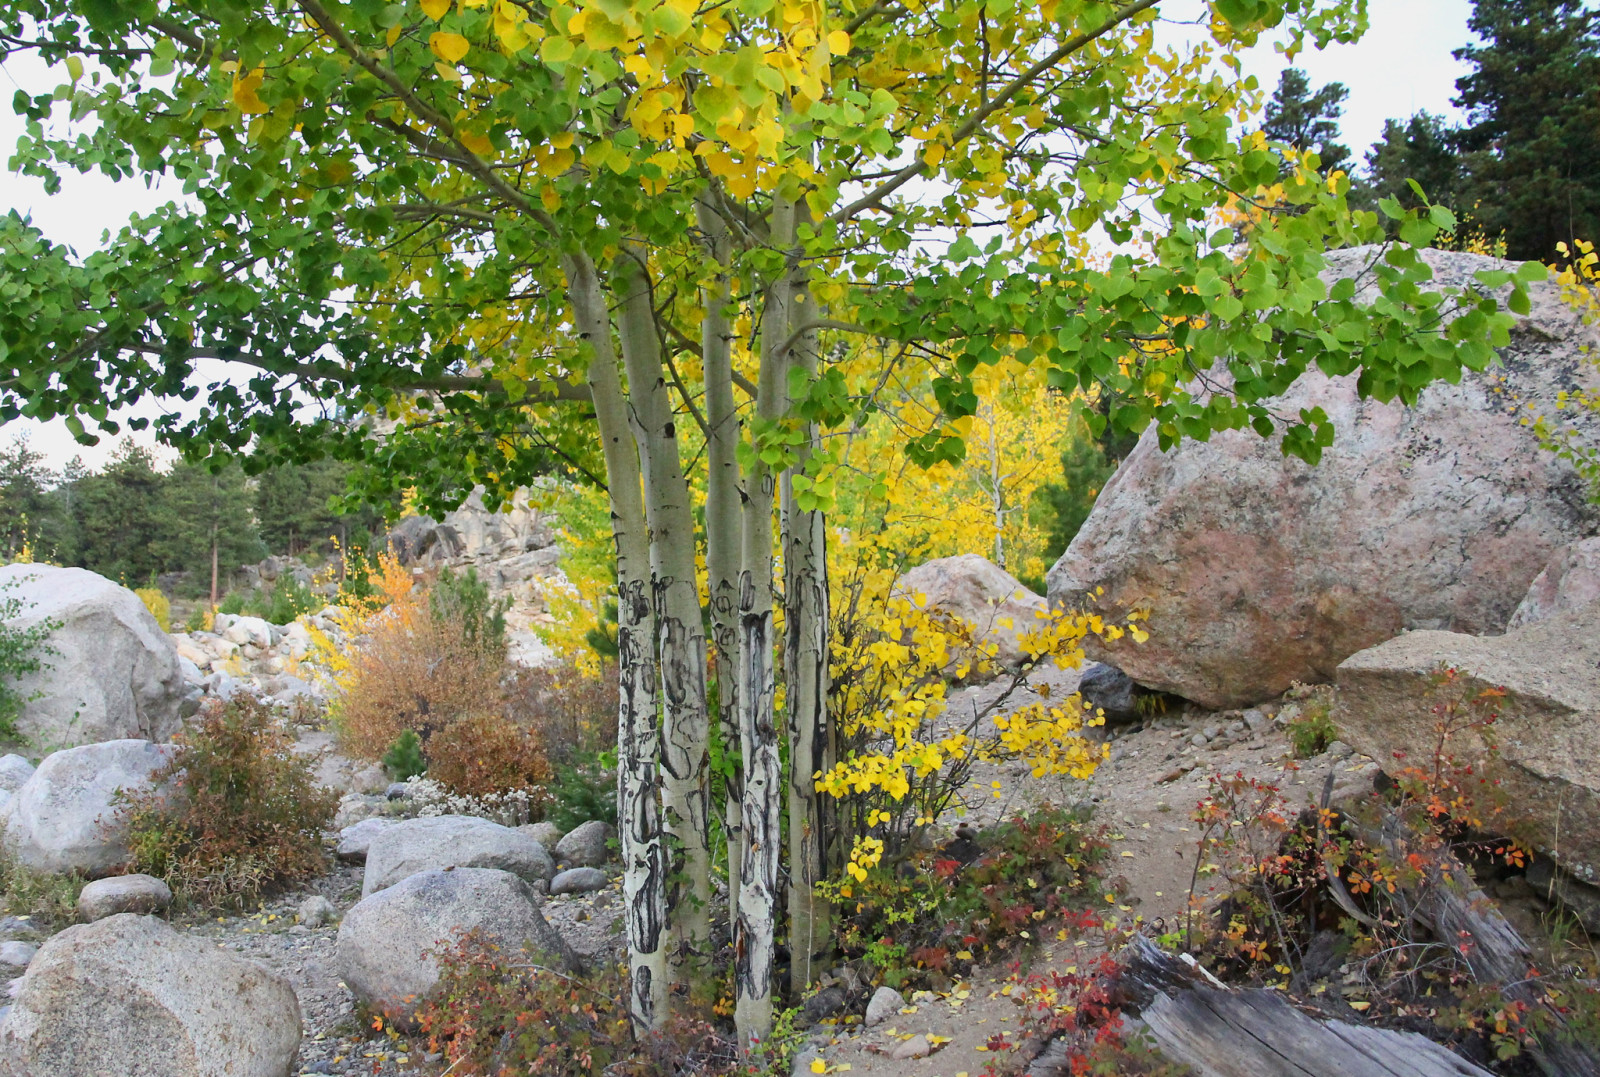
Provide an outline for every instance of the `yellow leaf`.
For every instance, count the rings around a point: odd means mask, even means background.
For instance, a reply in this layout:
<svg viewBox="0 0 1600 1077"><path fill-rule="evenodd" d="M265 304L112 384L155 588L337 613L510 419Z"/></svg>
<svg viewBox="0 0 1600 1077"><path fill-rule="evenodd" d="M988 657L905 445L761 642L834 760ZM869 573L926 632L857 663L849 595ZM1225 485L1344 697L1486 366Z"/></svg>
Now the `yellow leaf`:
<svg viewBox="0 0 1600 1077"><path fill-rule="evenodd" d="M462 82L462 77L460 73L456 68L441 62L435 62L434 66L438 74L445 80L458 83Z"/></svg>
<svg viewBox="0 0 1600 1077"><path fill-rule="evenodd" d="M420 5L424 14L432 20L436 22L443 18L449 11L451 4L451 0L420 0Z"/></svg>
<svg viewBox="0 0 1600 1077"><path fill-rule="evenodd" d="M1352 1001L1347 1003L1351 1008L1357 1010L1358 1012L1367 1010L1371 1004L1367 1001Z"/></svg>
<svg viewBox="0 0 1600 1077"><path fill-rule="evenodd" d="M232 99L236 106L245 114L263 114L269 111L268 106L258 98L257 92L264 80L264 67L259 67L242 78L235 76L232 87Z"/></svg>
<svg viewBox="0 0 1600 1077"><path fill-rule="evenodd" d="M488 136L481 134L474 134L458 133L458 139L464 146L480 157L493 155L494 147Z"/></svg>
<svg viewBox="0 0 1600 1077"><path fill-rule="evenodd" d="M469 52L470 42L460 34L445 32L435 32L430 37L429 42L430 48L439 58L447 63L457 63Z"/></svg>
<svg viewBox="0 0 1600 1077"><path fill-rule="evenodd" d="M836 56L842 56L848 53L850 49L851 41L849 34L842 30L834 30L829 33L827 39L830 52Z"/></svg>
<svg viewBox="0 0 1600 1077"><path fill-rule="evenodd" d="M386 37L386 46L392 48L399 38L404 28L401 24L397 24L388 30Z"/></svg>
<svg viewBox="0 0 1600 1077"><path fill-rule="evenodd" d="M553 212L559 209L561 203L559 193L552 187L547 186L541 193L541 201L548 211Z"/></svg>
<svg viewBox="0 0 1600 1077"><path fill-rule="evenodd" d="M825 1060L819 1057L812 1060L810 1067L810 1072L818 1074L826 1074L828 1066Z"/></svg>

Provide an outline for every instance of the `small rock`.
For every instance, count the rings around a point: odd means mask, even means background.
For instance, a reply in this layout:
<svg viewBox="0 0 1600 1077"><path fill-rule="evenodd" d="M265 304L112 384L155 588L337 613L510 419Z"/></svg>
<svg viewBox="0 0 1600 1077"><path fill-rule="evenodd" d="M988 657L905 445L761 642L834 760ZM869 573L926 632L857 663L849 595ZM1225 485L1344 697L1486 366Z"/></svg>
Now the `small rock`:
<svg viewBox="0 0 1600 1077"><path fill-rule="evenodd" d="M386 799L392 801L397 800L410 799L412 794L412 788L407 782L395 782L388 785L385 794Z"/></svg>
<svg viewBox="0 0 1600 1077"><path fill-rule="evenodd" d="M1240 721L1236 721L1228 724L1227 731L1231 734L1236 734L1244 733L1247 729L1246 723Z"/></svg>
<svg viewBox="0 0 1600 1077"><path fill-rule="evenodd" d="M23 757L14 753L0 756L0 790L15 792L34 773L35 767Z"/></svg>
<svg viewBox="0 0 1600 1077"><path fill-rule="evenodd" d="M820 1047L815 1044L808 1044L796 1054L792 1068L792 1077L807 1077L813 1072L812 1063L823 1058Z"/></svg>
<svg viewBox="0 0 1600 1077"><path fill-rule="evenodd" d="M1203 733L1196 733L1190 737L1189 742L1192 746L1197 748L1206 746L1207 739Z"/></svg>
<svg viewBox="0 0 1600 1077"><path fill-rule="evenodd" d="M300 905L297 915L300 924L311 928L322 927L335 921L338 917L337 909L327 898L320 895L314 895L307 898Z"/></svg>
<svg viewBox="0 0 1600 1077"><path fill-rule="evenodd" d="M556 874L549 884L549 893L553 895L586 893L600 890L608 883L608 878L604 870L594 867L579 867L569 869Z"/></svg>
<svg viewBox="0 0 1600 1077"><path fill-rule="evenodd" d="M1326 753L1334 759L1339 760L1347 759L1354 754L1354 750L1351 746L1340 740L1334 740L1327 746Z"/></svg>
<svg viewBox="0 0 1600 1077"><path fill-rule="evenodd" d="M612 828L603 821L591 820L580 825L561 839L554 850L557 861L570 866L582 866L597 867L604 864L608 858L607 842L613 834Z"/></svg>
<svg viewBox="0 0 1600 1077"><path fill-rule="evenodd" d="M1221 726L1214 724L1204 727L1203 732L1204 740L1209 741L1214 740L1222 734L1223 730Z"/></svg>
<svg viewBox="0 0 1600 1077"><path fill-rule="evenodd" d="M801 1016L801 1024L808 1027L831 1017L836 1017L844 1013L848 1005L847 993L840 986L829 986L823 988L804 1001Z"/></svg>
<svg viewBox="0 0 1600 1077"><path fill-rule="evenodd" d="M877 1025L897 1014L906 1005L904 997L896 990L887 986L880 986L873 995L867 1007L864 1020L868 1027Z"/></svg>
<svg viewBox="0 0 1600 1077"><path fill-rule="evenodd" d="M133 874L97 880L86 885L80 893L77 908L79 917L88 924L119 913L149 914L164 911L172 902L172 892L165 882L145 874Z"/></svg>
<svg viewBox="0 0 1600 1077"><path fill-rule="evenodd" d="M548 850L555 850L558 844L564 835L562 830L552 822L547 820L523 825L515 828L537 840Z"/></svg>
<svg viewBox="0 0 1600 1077"><path fill-rule="evenodd" d="M396 824L397 820L386 818L375 817L362 820L339 831L339 842L335 854L340 860L352 863L364 863L372 841L380 832Z"/></svg>
<svg viewBox="0 0 1600 1077"><path fill-rule="evenodd" d="M38 949L35 944L13 940L0 943L0 976L19 976L32 960Z"/></svg>
<svg viewBox="0 0 1600 1077"><path fill-rule="evenodd" d="M919 1034L899 1044L892 1052L891 1058L895 1060L906 1060L926 1058L930 1055L932 1050L931 1045L925 1035Z"/></svg>
<svg viewBox="0 0 1600 1077"><path fill-rule="evenodd" d="M1271 721L1263 711L1258 708L1250 708L1243 712L1242 719L1246 728L1253 732L1259 733L1270 727Z"/></svg>

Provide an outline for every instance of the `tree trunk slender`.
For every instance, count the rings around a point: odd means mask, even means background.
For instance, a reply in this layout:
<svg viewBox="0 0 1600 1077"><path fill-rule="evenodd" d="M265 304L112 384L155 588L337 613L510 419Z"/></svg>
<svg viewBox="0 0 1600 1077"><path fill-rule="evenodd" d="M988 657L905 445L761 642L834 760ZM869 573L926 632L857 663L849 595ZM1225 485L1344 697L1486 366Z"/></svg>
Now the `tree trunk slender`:
<svg viewBox="0 0 1600 1077"><path fill-rule="evenodd" d="M716 662L719 732L724 754L724 830L727 846L728 892L728 921L730 932L736 921L742 862L742 753L738 715L738 578L740 562L739 467L737 455L739 421L734 402L731 349L732 331L724 311L730 297L727 268L731 255L727 226L715 209L702 200L697 207L698 224L710 241L713 257L720 270L714 286L703 291L702 353L706 395L708 476L706 518L708 589Z"/></svg>
<svg viewBox="0 0 1600 1077"><path fill-rule="evenodd" d="M667 866L662 831L654 640L655 630L649 583L649 554L639 457L630 430L605 297L592 262L586 256L568 256L566 270L578 333L592 348L586 379L592 395L606 464L618 577L617 662L619 681L618 716L618 831L624 869L623 892L630 967L629 1014L637 1030L658 1028L668 1017L669 991L665 947Z"/></svg>
<svg viewBox="0 0 1600 1077"><path fill-rule="evenodd" d="M816 894L815 885L825 878L828 829L824 802L815 789L815 777L830 765L829 736L826 708L828 689L828 593L825 520L823 512L803 510L795 503L792 478L803 471L812 448L819 445L820 432L815 423L806 425L807 443L795 465L782 478L782 509L785 585L785 630L784 653L786 714L789 755L788 809L790 989L795 998L813 984L827 956L831 935L828 903ZM803 267L794 268L792 280L791 327L815 321ZM815 330L798 335L792 363L814 378L819 360ZM804 217L803 202L796 213Z"/></svg>
<svg viewBox="0 0 1600 1077"><path fill-rule="evenodd" d="M214 522L211 528L211 575L210 602L211 608L214 614L219 600L218 590L219 574L219 548L218 525Z"/></svg>
<svg viewBox="0 0 1600 1077"><path fill-rule="evenodd" d="M745 845L738 918L735 930L736 1029L745 1049L769 1036L772 1025L772 989L781 844L782 773L774 712L773 621L772 567L775 481L772 469L757 456L746 480L741 532L742 562L739 581L740 661L739 710L744 773L743 817ZM790 280L785 272L767 287L761 326L761 357L756 408L758 420L768 424L783 416L787 358L778 352L789 335ZM770 220L771 241L786 251L794 235L794 202L775 197Z"/></svg>
<svg viewBox="0 0 1600 1077"><path fill-rule="evenodd" d="M628 383L630 414L644 472L644 501L650 536L650 562L663 715L660 759L664 823L671 842L667 898L674 978L696 993L711 983L709 811L709 717L706 688L706 644L696 571L696 539L688 484L683 472L642 245L630 244L619 259L615 282L619 306L618 326Z"/></svg>

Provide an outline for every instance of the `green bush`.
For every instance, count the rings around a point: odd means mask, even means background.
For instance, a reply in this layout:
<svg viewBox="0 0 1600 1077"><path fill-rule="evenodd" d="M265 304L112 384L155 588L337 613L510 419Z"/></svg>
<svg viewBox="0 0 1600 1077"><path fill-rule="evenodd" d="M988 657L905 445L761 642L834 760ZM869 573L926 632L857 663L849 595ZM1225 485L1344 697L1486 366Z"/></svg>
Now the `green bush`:
<svg viewBox="0 0 1600 1077"><path fill-rule="evenodd" d="M429 606L435 621L459 623L464 639L471 645L489 652L503 651L505 647L505 614L511 604L509 599L495 601L490 598L487 584L481 581L474 567L459 576L447 567L441 571L429 590Z"/></svg>
<svg viewBox="0 0 1600 1077"><path fill-rule="evenodd" d="M51 874L36 872L24 867L5 851L0 850L0 911L9 916L27 917L36 928L45 934L77 922L77 903L79 895L88 880L76 874Z"/></svg>
<svg viewBox="0 0 1600 1077"><path fill-rule="evenodd" d="M315 784L309 759L292 753L292 742L267 704L241 697L225 704L210 703L175 740L177 751L154 775L150 790L118 793L118 816L128 824L134 869L166 880L175 891L203 905L246 905L270 888L316 875L327 866L321 837L337 810L337 796Z"/></svg>
<svg viewBox="0 0 1600 1077"><path fill-rule="evenodd" d="M16 596L6 593L18 586L15 580L0 584L0 738L15 739L20 736L16 724L27 701L16 688L16 682L24 676L46 668L45 656L49 653L48 638L60 624L49 618L29 628L16 627L10 623L25 612L24 602Z"/></svg>
<svg viewBox="0 0 1600 1077"><path fill-rule="evenodd" d="M217 612L230 615L242 615L245 611L245 595L241 592L231 592L223 596L217 608Z"/></svg>
<svg viewBox="0 0 1600 1077"><path fill-rule="evenodd" d="M587 821L600 820L614 827L617 823L616 780L615 772L595 763L577 765L559 764L555 767L556 777L550 792L554 802L547 817L563 831L569 831Z"/></svg>
<svg viewBox="0 0 1600 1077"><path fill-rule="evenodd" d="M1296 757L1303 759L1321 754L1337 737L1337 731L1331 718L1330 707L1321 699L1310 699L1303 704L1301 714L1285 723L1285 729Z"/></svg>
<svg viewBox="0 0 1600 1077"><path fill-rule="evenodd" d="M402 732L383 756L381 762L391 779L397 782L403 782L426 773L427 765L423 756L420 739L415 731L408 729Z"/></svg>
<svg viewBox="0 0 1600 1077"><path fill-rule="evenodd" d="M324 604L307 586L299 582L288 572L284 572L276 580L270 590L264 593L258 592L251 606L251 613L273 624L281 625L291 623L301 615L314 612Z"/></svg>

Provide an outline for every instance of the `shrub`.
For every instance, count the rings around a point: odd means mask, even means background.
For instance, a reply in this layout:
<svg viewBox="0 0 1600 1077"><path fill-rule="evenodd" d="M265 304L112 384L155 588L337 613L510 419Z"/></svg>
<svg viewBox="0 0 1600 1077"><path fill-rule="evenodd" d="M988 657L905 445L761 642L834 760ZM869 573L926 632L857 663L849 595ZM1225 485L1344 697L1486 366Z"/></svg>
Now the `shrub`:
<svg viewBox="0 0 1600 1077"><path fill-rule="evenodd" d="M185 629L190 633L207 630L211 625L212 612L204 604L197 604L190 612L185 622Z"/></svg>
<svg viewBox="0 0 1600 1077"><path fill-rule="evenodd" d="M10 623L25 612L22 599L6 593L16 587L16 580L0 584L0 738L13 739L20 736L16 724L27 701L14 686L19 678L46 668L45 657L49 652L48 638L60 624L49 618L29 628L19 628Z"/></svg>
<svg viewBox="0 0 1600 1077"><path fill-rule="evenodd" d="M36 928L46 933L77 922L77 899L88 880L74 873L60 874L35 872L21 865L8 853L0 848L0 911L8 915L28 918Z"/></svg>
<svg viewBox="0 0 1600 1077"><path fill-rule="evenodd" d="M158 587L137 588L134 592L140 599L155 619L163 632L171 632L171 610L170 601Z"/></svg>
<svg viewBox="0 0 1600 1077"><path fill-rule="evenodd" d="M475 935L467 935L442 957L439 985L416 1014L430 1049L441 1053L449 1073L475 1077L521 1074L549 1077L753 1077L790 1073L800 1038L780 1014L772 1036L748 1056L741 1056L733 1040L705 1022L677 1013L662 1028L640 1037L634 1033L623 1002L627 988L625 976L614 969L587 976L570 976L540 966L532 956L507 954Z"/></svg>
<svg viewBox="0 0 1600 1077"><path fill-rule="evenodd" d="M550 780L551 769L536 735L530 730L498 715L481 715L462 719L435 734L428 744L428 775L453 792L473 797L541 787Z"/></svg>
<svg viewBox="0 0 1600 1077"><path fill-rule="evenodd" d="M505 652L468 641L458 620L435 615L430 604L406 595L371 618L365 640L357 643L349 657L349 669L340 676L345 691L332 708L332 720L344 747L353 754L377 761L406 729L417 733L427 757L432 736L458 720L496 708Z"/></svg>
<svg viewBox="0 0 1600 1077"><path fill-rule="evenodd" d="M884 860L881 841L871 838L858 841L847 881L820 885L840 910L837 929L839 947L846 957L865 957L893 987L956 976L987 956L1017 949L1049 925L1098 922L1092 908L1103 891L1097 874L1108 848L1086 812L1058 809L1045 805L1026 818L1020 816L975 836L963 835L945 848Z"/></svg>
<svg viewBox="0 0 1600 1077"><path fill-rule="evenodd" d="M309 587L295 579L290 572L285 571L278 576L269 590L256 593L249 605L253 614L273 624L288 624L303 615L314 612L323 605L323 600L312 593Z"/></svg>
<svg viewBox="0 0 1600 1077"><path fill-rule="evenodd" d="M152 790L118 794L118 816L128 824L134 869L162 878L189 898L207 905L251 902L267 888L315 875L326 867L321 833L331 822L337 806L337 795L315 785L308 760L290 752L291 742L266 705L245 697L222 704L209 703L177 739L174 757L154 774Z"/></svg>
<svg viewBox="0 0 1600 1077"><path fill-rule="evenodd" d="M457 575L447 566L440 573L429 590L428 597L429 612L436 621L456 623L468 645L490 651L503 650L505 646L505 613L510 607L510 599L495 601L490 599L487 585L479 579L476 568L468 568L465 574Z"/></svg>
<svg viewBox="0 0 1600 1077"><path fill-rule="evenodd" d="M569 831L587 821L600 820L614 827L617 823L616 778L614 770L603 767L597 759L587 763L556 765L556 783L551 790L552 806L548 812L548 818L564 831Z"/></svg>
<svg viewBox="0 0 1600 1077"><path fill-rule="evenodd" d="M1337 731L1332 720L1330 708L1325 700L1318 698L1305 700L1300 715L1285 723L1285 729L1296 757L1306 759L1324 752L1337 737Z"/></svg>
<svg viewBox="0 0 1600 1077"><path fill-rule="evenodd" d="M382 758L381 762L392 781L403 782L426 773L427 765L422 755L420 739L413 730L407 729L402 732Z"/></svg>
<svg viewBox="0 0 1600 1077"><path fill-rule="evenodd" d="M595 675L583 672L576 663L570 661L547 667L513 669L504 686L504 714L511 720L534 729L552 763L571 765L615 748L617 729L617 673L614 665L603 665Z"/></svg>
<svg viewBox="0 0 1600 1077"><path fill-rule="evenodd" d="M244 613L245 607L245 595L240 592L231 592L223 596L215 612L231 615L239 615Z"/></svg>

